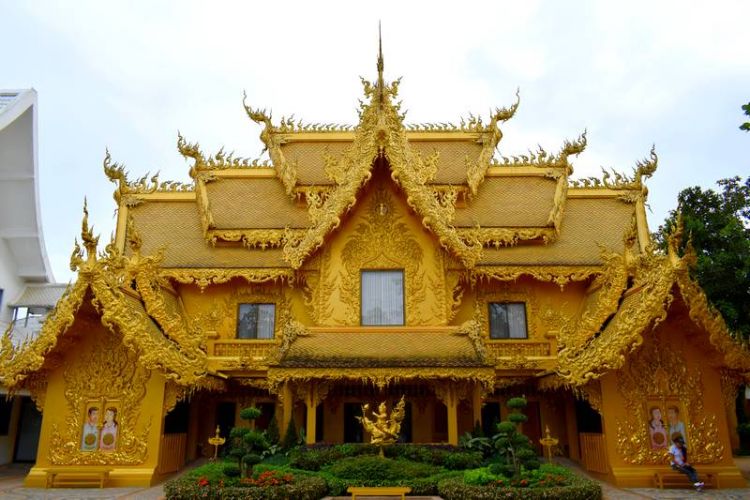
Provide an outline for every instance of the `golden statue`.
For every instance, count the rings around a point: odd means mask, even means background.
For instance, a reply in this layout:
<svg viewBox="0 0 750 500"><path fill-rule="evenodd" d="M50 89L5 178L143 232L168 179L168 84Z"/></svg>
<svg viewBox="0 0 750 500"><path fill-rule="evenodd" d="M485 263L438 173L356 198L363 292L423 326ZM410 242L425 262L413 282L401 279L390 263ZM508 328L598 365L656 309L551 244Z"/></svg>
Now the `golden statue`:
<svg viewBox="0 0 750 500"><path fill-rule="evenodd" d="M396 442L400 431L401 423L405 415L405 402L403 395L391 414L389 419L385 402L381 402L377 412L373 412L374 421L369 419L366 414L369 412L369 404L363 405L362 410L363 416L357 418L363 426L365 430L371 434L371 444L380 445L380 455L383 456L383 446L392 444Z"/></svg>

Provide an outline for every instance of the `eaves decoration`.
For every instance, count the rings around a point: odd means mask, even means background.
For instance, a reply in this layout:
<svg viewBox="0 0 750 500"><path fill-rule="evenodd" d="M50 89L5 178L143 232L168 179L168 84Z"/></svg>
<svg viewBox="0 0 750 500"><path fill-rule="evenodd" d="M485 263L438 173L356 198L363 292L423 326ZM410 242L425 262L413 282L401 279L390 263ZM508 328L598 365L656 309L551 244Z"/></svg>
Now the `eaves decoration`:
<svg viewBox="0 0 750 500"><path fill-rule="evenodd" d="M140 203L138 195L155 193L156 192L192 192L195 188L194 184L171 181L159 182L159 174L158 172L152 176L148 173L142 177L132 181L128 179L126 170L124 165L112 161L109 151L107 149L103 163L103 167L105 174L110 181L118 185L113 195L117 205L134 206Z"/></svg>
<svg viewBox="0 0 750 500"><path fill-rule="evenodd" d="M547 229L548 233L540 233L539 235L546 243L558 237L563 216L569 182L569 177L573 172L573 168L570 162L570 157L579 155L584 151L587 145L587 133L585 130L576 140L566 140L558 153L550 154L540 146L536 152L532 151L528 153L509 157L502 157L500 161L493 162L490 166L499 167L532 167L544 170L545 177L556 180L556 184L553 202L553 207L548 217L547 224L552 230ZM521 235L520 239L531 239L526 235Z"/></svg>
<svg viewBox="0 0 750 500"><path fill-rule="evenodd" d="M271 115L264 110L254 109L246 104L246 94L243 98L243 105L249 118L255 122L264 125L260 137L270 157L278 177L284 186L287 195L293 196L293 192L296 185L297 175L297 171L296 164L287 161L281 147L284 142L283 135L277 128L273 126L271 119Z"/></svg>
<svg viewBox="0 0 750 500"><path fill-rule="evenodd" d="M636 165L631 176L617 172L613 170L609 171L602 167L602 178L592 177L574 180L570 182L570 187L581 188L587 188L608 189L627 192L622 194L619 198L623 201L632 203L645 198L648 192L643 180L651 177L656 171L658 164L658 156L653 145L648 157L636 162Z"/></svg>
<svg viewBox="0 0 750 500"><path fill-rule="evenodd" d="M517 110L520 103L520 95L517 90L516 97L516 102L510 107L496 109L492 115L489 124L483 129L481 119L476 120L470 120L470 125L473 124L475 130L481 134L477 142L483 145L479 156L475 162L470 162L468 158L466 160L467 174L467 182L473 196L476 194L479 187L483 181L487 170L490 164L496 148L502 137L502 133L498 126L498 122L504 122L512 118Z"/></svg>

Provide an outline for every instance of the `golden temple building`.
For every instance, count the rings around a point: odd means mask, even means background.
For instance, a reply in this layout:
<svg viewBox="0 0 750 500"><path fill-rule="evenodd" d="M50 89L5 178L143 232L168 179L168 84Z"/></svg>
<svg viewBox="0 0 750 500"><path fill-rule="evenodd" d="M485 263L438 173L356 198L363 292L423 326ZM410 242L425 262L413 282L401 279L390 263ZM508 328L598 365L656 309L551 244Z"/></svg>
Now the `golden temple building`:
<svg viewBox="0 0 750 500"><path fill-rule="evenodd" d="M385 83L381 55L375 82L365 82L356 126L307 125L245 105L248 117L263 126L261 137L271 160L247 160L222 152L211 155L179 136L178 150L190 163L191 184L128 178L124 168L106 156L103 170L116 187L117 229L113 240L100 246L84 212L80 242L76 242L70 265L79 273L33 340L16 347L5 337L0 359L0 382L12 391L28 390L43 417L37 460L27 477L26 486L44 486L50 472L109 466L109 486L149 485L195 458L214 454L207 442L219 425L222 435L239 422L240 409L256 404L264 413L254 425L265 428L274 417L282 433L292 420L308 444L367 441L357 420L363 403L406 400L402 436L406 442L455 444L478 423L488 433L506 414L505 400L523 394L529 401L524 432L537 444L546 425L559 440L559 452L620 486L651 486L655 470L668 470L666 450L676 432L684 436L698 471L716 476L721 487L746 486L731 456L736 441L735 396L750 369L750 352L733 337L688 272L695 255L676 253L682 230L675 228L666 255L653 249L646 221L646 180L657 168L656 154L638 163L632 175L607 174L601 179L571 180L571 158L585 150L586 133L552 153L540 149L511 159L495 156L503 123L514 116L518 102L483 119L472 117L457 124L406 125L397 97L399 82Z"/></svg>

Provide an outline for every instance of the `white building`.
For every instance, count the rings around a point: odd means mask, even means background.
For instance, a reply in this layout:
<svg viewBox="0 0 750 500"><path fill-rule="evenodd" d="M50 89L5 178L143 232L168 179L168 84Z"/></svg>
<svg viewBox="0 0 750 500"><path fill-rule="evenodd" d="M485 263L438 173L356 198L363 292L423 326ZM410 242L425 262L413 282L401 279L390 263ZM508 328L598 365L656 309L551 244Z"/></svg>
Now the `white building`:
<svg viewBox="0 0 750 500"><path fill-rule="evenodd" d="M0 90L0 331L4 333L16 318L11 332L15 343L37 332L46 314L54 305L64 290L64 285L55 285L44 244L39 205L37 138L37 94L35 90ZM41 416L28 396L19 393L19 397L10 399L0 396L0 464L16 461L31 461L35 460Z"/></svg>

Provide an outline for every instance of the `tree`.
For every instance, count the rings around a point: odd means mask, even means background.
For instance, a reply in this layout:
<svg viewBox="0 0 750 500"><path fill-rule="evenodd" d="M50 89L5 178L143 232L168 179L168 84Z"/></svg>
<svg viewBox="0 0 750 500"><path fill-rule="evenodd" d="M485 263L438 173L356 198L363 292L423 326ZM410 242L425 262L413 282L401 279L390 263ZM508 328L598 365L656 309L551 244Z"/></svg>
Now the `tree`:
<svg viewBox="0 0 750 500"><path fill-rule="evenodd" d="M238 460L240 472L250 476L253 466L260 462L263 451L269 448L269 444L263 432L247 427L234 427L230 432L230 449L229 454ZM248 422L255 420L261 415L261 410L254 407L248 407L240 410L240 418Z"/></svg>
<svg viewBox="0 0 750 500"><path fill-rule="evenodd" d="M519 430L521 424L529 419L521 410L527 406L527 400L522 397L509 398L506 404L511 411L507 419L497 424L497 434L492 438L496 450L501 458L501 462L493 463L490 467L490 471L495 474L500 474L518 479L521 473L522 466L529 471L540 468L540 463L529 438Z"/></svg>
<svg viewBox="0 0 750 500"><path fill-rule="evenodd" d="M693 275L705 292L709 300L720 311L731 332L744 338L750 338L750 176L743 182L740 177L718 180L719 192L709 189L704 190L697 186L682 190L678 196L678 208L670 212L668 217L655 235L658 246L666 251L667 237L680 213L687 237L683 239L681 252L689 239L696 251L697 263Z"/></svg>
<svg viewBox="0 0 750 500"><path fill-rule="evenodd" d="M750 103L740 106L743 110L745 115L749 117L750 117ZM742 130L746 131L750 131L750 121L748 122L744 122L739 128Z"/></svg>

